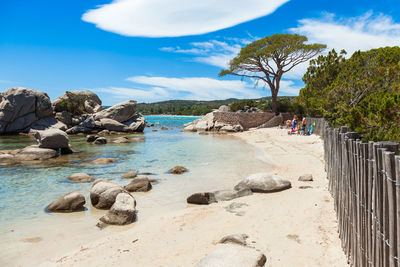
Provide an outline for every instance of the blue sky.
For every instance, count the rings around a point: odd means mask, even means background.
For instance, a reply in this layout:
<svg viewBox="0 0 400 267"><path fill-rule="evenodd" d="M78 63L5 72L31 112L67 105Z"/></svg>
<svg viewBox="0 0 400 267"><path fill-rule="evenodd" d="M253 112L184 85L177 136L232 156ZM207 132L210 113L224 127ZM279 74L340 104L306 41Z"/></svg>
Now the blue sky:
<svg viewBox="0 0 400 267"><path fill-rule="evenodd" d="M120 0L116 1L108 0L0 0L0 92L12 87L26 87L46 92L53 99L69 90L91 90L97 93L107 106L129 99L147 102L174 99L196 99L200 100L223 99L232 97L249 98L270 95L269 89L260 84L256 87L252 81L230 77L218 78L218 73L242 47L253 40L276 33L299 33L307 36L310 41L327 44L329 48L346 49L350 54L355 51L400 44L400 7L399 0L367 1L253 0L240 1L232 0ZM285 75L281 85L280 95L296 95L302 86L301 78L308 65L302 65Z"/></svg>

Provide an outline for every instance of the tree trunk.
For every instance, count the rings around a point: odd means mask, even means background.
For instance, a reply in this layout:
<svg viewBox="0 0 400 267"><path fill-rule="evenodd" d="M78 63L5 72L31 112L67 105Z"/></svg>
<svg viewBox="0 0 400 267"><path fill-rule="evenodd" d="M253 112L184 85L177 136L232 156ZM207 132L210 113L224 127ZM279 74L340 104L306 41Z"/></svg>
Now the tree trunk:
<svg viewBox="0 0 400 267"><path fill-rule="evenodd" d="M272 110L276 115L277 113L277 95L276 93L272 93Z"/></svg>

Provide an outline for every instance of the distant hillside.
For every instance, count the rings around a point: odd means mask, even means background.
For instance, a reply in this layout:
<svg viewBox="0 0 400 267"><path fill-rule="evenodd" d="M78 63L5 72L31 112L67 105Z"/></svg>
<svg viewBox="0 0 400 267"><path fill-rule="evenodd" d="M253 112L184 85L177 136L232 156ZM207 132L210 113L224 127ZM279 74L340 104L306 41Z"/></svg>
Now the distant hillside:
<svg viewBox="0 0 400 267"><path fill-rule="evenodd" d="M137 111L145 115L157 114L190 115L202 115L206 114L210 112L214 109L218 109L222 105L230 105L235 103L235 107L245 106L243 105L253 106L257 107L263 110L270 110L270 96L265 98L255 99L249 99L245 100L241 99L234 99L234 98L223 100L204 101L186 100L175 100L165 101L153 103L141 103L137 104ZM292 108L292 105L294 105L294 97L279 97L279 101L281 108L279 111L285 112ZM294 109L293 112L297 112Z"/></svg>

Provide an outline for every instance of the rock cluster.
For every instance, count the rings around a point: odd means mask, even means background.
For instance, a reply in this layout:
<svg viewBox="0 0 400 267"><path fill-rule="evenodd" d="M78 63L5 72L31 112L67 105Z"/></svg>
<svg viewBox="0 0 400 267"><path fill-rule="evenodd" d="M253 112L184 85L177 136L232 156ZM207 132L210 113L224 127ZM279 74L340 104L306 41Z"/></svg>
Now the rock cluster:
<svg viewBox="0 0 400 267"><path fill-rule="evenodd" d="M219 111L215 111L205 115L203 118L195 120L195 121L185 124L184 127L183 131L190 132L203 132L207 131L222 132L239 132L243 131L243 127L239 124L232 125L217 121L214 115L215 112L221 112Z"/></svg>
<svg viewBox="0 0 400 267"><path fill-rule="evenodd" d="M122 132L142 132L146 125L146 121L142 115L136 113L136 101L131 100L113 106L103 110L101 105L102 103L98 96L92 92L88 91L68 91L63 95L57 98L51 103L50 99L47 94L31 89L18 87L9 89L3 93L0 93L0 134L9 134L34 132L51 128L65 131L70 134L98 132L104 130Z"/></svg>

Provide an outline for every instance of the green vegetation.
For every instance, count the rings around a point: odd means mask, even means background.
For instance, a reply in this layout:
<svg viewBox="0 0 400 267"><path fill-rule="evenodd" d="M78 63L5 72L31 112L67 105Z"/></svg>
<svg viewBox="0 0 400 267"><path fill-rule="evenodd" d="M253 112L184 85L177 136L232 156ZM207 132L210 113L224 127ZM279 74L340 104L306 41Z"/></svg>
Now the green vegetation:
<svg viewBox="0 0 400 267"><path fill-rule="evenodd" d="M218 100L210 101L175 100L152 103L141 103L137 104L137 111L145 115L158 114L188 115L204 115L210 112L214 109L218 109L222 105L229 105L232 111L242 110L244 106L256 107L264 111L271 111L272 107L272 102L270 97L266 97L268 98L242 100L236 99ZM294 97L279 97L277 101L278 102L277 107L278 112L288 112L292 113L303 114L303 108L296 102Z"/></svg>
<svg viewBox="0 0 400 267"><path fill-rule="evenodd" d="M219 76L231 75L250 78L263 82L268 85L271 91L272 109L274 112L278 112L278 102L277 98L280 87L280 82L284 73L288 72L294 67L312 58L321 52L327 46L322 44L304 44L309 40L305 36L294 34L275 34L253 42L242 48L238 55L229 63L229 69L220 71Z"/></svg>
<svg viewBox="0 0 400 267"><path fill-rule="evenodd" d="M306 85L300 92L299 96L296 100L299 104L305 106L308 115L325 117L335 127L342 125L348 125L354 130L362 134L364 141L369 140L375 141L386 140L400 142L400 47L387 47L361 52L356 52L346 61L343 50L339 55L333 50L326 56L321 56L312 61L303 79Z"/></svg>

